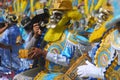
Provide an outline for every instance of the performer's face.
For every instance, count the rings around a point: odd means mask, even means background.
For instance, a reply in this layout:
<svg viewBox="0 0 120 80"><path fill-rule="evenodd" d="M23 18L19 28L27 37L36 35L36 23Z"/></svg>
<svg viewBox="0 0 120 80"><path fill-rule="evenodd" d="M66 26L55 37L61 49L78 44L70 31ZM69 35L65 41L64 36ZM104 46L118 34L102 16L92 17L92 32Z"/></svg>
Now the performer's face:
<svg viewBox="0 0 120 80"><path fill-rule="evenodd" d="M54 10L56 11L53 11L51 16L50 17L50 21L49 25L51 28L55 28L59 21L62 19L63 13L64 12L60 11Z"/></svg>
<svg viewBox="0 0 120 80"><path fill-rule="evenodd" d="M109 9L100 8L98 14L97 18L99 23L101 23L105 21L107 21L107 19L108 19L111 14L112 16L112 11L108 10Z"/></svg>
<svg viewBox="0 0 120 80"><path fill-rule="evenodd" d="M57 23L61 20L63 13L62 11L53 11L53 12L50 18L50 21L53 22Z"/></svg>
<svg viewBox="0 0 120 80"><path fill-rule="evenodd" d="M42 32L40 28L39 23L34 23L33 25L33 29L34 33L40 35Z"/></svg>

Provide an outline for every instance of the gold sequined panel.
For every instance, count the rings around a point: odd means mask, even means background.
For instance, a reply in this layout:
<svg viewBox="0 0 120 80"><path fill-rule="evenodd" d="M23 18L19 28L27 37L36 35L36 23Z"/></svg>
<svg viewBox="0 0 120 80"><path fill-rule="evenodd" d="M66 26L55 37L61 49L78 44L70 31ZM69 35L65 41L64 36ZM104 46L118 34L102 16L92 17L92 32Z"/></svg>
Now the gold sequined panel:
<svg viewBox="0 0 120 80"><path fill-rule="evenodd" d="M67 36L66 35L68 34L64 33L60 40L50 43L45 47L46 50L51 52L52 53L56 54L60 54L63 49L64 49L66 38ZM46 61L46 65L45 66L47 70L58 72L65 72L66 71L65 67L58 65L52 63L47 60ZM49 66L53 66L51 67L49 69Z"/></svg>
<svg viewBox="0 0 120 80"><path fill-rule="evenodd" d="M118 57L116 57L109 67L106 69L105 76L107 80L120 80L120 67L118 65ZM116 68L116 69L115 70L115 68Z"/></svg>

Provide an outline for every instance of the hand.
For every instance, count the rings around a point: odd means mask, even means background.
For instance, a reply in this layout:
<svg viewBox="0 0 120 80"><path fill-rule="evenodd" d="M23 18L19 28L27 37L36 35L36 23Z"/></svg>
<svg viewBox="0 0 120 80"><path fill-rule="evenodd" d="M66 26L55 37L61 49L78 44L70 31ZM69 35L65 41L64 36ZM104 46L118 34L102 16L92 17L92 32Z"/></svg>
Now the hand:
<svg viewBox="0 0 120 80"><path fill-rule="evenodd" d="M32 59L36 58L42 54L40 52L42 51L39 49L34 47L29 50L28 58L31 59Z"/></svg>
<svg viewBox="0 0 120 80"><path fill-rule="evenodd" d="M103 80L104 76L103 70L105 69L99 68L95 66L91 63L88 61L86 61L86 64L88 65L83 65L78 67L77 73L79 77L89 77L98 78L102 78Z"/></svg>
<svg viewBox="0 0 120 80"><path fill-rule="evenodd" d="M34 36L37 37L40 35L41 35L42 32L41 31L39 27L39 25L38 27L36 23L34 27L33 26Z"/></svg>
<svg viewBox="0 0 120 80"><path fill-rule="evenodd" d="M29 52L28 57L31 59L39 58L42 54L44 57L47 53L47 52L39 48L32 48Z"/></svg>
<svg viewBox="0 0 120 80"><path fill-rule="evenodd" d="M41 36L41 30L39 30L41 29L37 30L34 32L34 36L37 38L40 34Z"/></svg>
<svg viewBox="0 0 120 80"><path fill-rule="evenodd" d="M6 23L5 22L5 27L9 28L10 27L12 27L8 25L10 24Z"/></svg>

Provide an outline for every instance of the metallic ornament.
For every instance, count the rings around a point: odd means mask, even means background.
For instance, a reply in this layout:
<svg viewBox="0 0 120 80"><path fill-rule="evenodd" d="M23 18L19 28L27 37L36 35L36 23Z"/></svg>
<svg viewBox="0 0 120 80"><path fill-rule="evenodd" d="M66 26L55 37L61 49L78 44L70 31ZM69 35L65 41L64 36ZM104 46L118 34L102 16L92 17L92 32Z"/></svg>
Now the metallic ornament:
<svg viewBox="0 0 120 80"><path fill-rule="evenodd" d="M119 80L120 78L120 73L119 75L120 71L120 66L118 64L118 57L116 57L106 69L105 76L107 80Z"/></svg>

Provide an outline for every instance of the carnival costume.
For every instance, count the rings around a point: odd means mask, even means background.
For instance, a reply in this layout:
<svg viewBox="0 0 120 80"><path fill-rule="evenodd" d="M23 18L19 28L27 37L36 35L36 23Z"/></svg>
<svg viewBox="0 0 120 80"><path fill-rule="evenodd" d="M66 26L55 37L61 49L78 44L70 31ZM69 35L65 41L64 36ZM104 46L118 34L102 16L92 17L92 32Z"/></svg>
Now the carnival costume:
<svg viewBox="0 0 120 80"><path fill-rule="evenodd" d="M81 66L78 68L78 75L80 75L82 77L88 76L91 77L89 76L96 78L106 79L109 80L114 80L112 79L118 80L120 79L119 72L119 18L120 20L119 13L120 11L117 9L120 5L119 6L119 2L118 0L117 0L110 1L110 4L112 4L114 13L113 18L113 19L108 22L107 23L105 27L107 31L106 33L105 31L105 34L100 44L100 46L96 52L95 56L94 57L95 61L94 59L95 65L91 64L91 63L87 65ZM88 70L94 73L90 73L86 71L82 71L85 69L85 70L89 69L87 67L88 65L90 69L90 65L92 67L91 70ZM93 70L95 71L92 71ZM98 72L95 72L96 71Z"/></svg>
<svg viewBox="0 0 120 80"><path fill-rule="evenodd" d="M45 48L48 52L46 56L46 66L45 64L46 69L45 70L40 72L35 78L34 80L58 80L63 79L63 73L65 73L68 68L69 66L70 68L70 63L75 61L77 59L73 59L73 57L75 54L78 47L78 51L80 48L84 50L80 50L82 51L87 51L89 50L87 46L85 50L85 48L84 44L86 43L86 44L88 43L88 39L80 35L76 32L73 30L71 30L72 25L71 24L69 21L72 20L79 20L81 16L80 15L77 11L72 10L72 5L70 1L68 0L59 0L55 2L53 10L53 15L51 17L52 20L50 20L51 22L47 27L49 28L44 38L47 42L49 42ZM62 18L56 17L58 16L54 14L57 14L62 15ZM60 20L57 24L56 26L55 21ZM78 57L81 55L77 55ZM85 42L82 43L82 41L83 41ZM72 26L75 27L77 26ZM67 4L69 5L66 5ZM65 11L66 10L68 11ZM81 45L80 43L81 42Z"/></svg>
<svg viewBox="0 0 120 80"><path fill-rule="evenodd" d="M10 75L10 74L15 75L13 73L17 74L18 72L22 70L22 65L21 67L22 62L19 58L18 56L18 52L20 48L20 46L17 46L16 41L18 36L20 36L20 32L18 26L16 24L16 20L18 19L14 18L13 20L13 16L9 15L11 16L9 19L12 25L8 25L11 26L4 31L0 40L0 42L4 43L6 45L11 45L12 46L12 50L6 49L0 49L2 50L1 53L1 63L0 68L1 66L0 72L1 76L3 73L3 75L7 74L5 75L9 74ZM14 76L11 77L11 76L7 76L11 78Z"/></svg>

